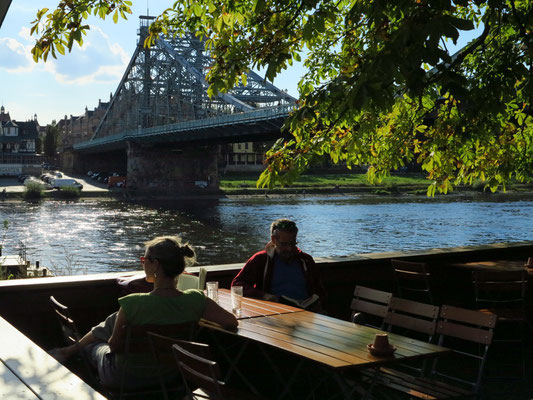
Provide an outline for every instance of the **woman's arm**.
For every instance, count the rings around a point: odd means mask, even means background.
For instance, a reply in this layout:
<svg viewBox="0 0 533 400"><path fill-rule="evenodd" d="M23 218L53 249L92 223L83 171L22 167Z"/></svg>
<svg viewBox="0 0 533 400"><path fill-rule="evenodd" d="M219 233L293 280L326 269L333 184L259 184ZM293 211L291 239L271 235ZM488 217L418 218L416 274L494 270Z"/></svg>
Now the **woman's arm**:
<svg viewBox="0 0 533 400"><path fill-rule="evenodd" d="M238 326L238 322L233 314L225 310L212 300L208 298L206 298L207 303L202 316L203 319L213 322L227 329L234 329Z"/></svg>
<svg viewBox="0 0 533 400"><path fill-rule="evenodd" d="M110 348L113 353L120 353L124 351L125 342L126 334L126 330L127 322L125 313L121 307L118 312L117 316L111 337L108 341Z"/></svg>

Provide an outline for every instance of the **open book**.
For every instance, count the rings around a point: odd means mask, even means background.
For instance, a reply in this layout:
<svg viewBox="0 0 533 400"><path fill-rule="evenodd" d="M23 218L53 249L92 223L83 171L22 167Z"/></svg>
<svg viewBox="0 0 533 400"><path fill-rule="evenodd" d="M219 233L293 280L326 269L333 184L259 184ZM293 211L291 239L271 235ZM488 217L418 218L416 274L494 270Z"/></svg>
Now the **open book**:
<svg viewBox="0 0 533 400"><path fill-rule="evenodd" d="M313 295L306 299L300 300L294 299L290 297L286 296L280 296L280 302L285 304L294 306L299 307L305 309L312 305L317 301L318 301L319 297L317 294L313 294Z"/></svg>

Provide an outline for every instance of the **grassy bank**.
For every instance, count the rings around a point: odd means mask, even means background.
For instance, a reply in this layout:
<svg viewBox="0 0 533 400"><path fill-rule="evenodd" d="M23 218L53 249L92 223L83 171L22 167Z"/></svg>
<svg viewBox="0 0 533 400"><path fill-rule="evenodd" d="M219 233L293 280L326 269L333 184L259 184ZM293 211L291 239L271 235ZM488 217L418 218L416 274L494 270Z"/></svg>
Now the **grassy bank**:
<svg viewBox="0 0 533 400"><path fill-rule="evenodd" d="M426 195L430 182L422 173L404 173L393 175L383 180L380 184L372 185L366 179L366 175L362 173L324 174L310 174L304 175L290 186L285 187L277 186L272 189L255 188L259 174L245 174L229 173L220 177L220 189L227 194L237 194L241 195L271 193L287 194L294 193L330 193L341 192L345 193L356 192L385 195L402 193ZM490 193L489 189L484 190L484 186L481 182L470 186L457 186L453 191L469 191ZM529 191L533 190L533 184L510 184L506 187L506 191L511 192Z"/></svg>
<svg viewBox="0 0 533 400"><path fill-rule="evenodd" d="M281 193L285 192L290 193L304 190L308 191L325 192L338 190L347 191L357 191L381 194L385 194L401 192L408 192L425 193L430 182L421 174L414 173L394 175L384 179L382 183L375 185L371 185L366 179L366 175L359 173L345 174L309 174L301 176L298 180L291 185L286 187L277 186L273 189L269 189L268 192ZM220 177L220 186L222 190L228 194L243 194L257 192L262 194L266 190L256 188L256 184L259 174L227 174Z"/></svg>

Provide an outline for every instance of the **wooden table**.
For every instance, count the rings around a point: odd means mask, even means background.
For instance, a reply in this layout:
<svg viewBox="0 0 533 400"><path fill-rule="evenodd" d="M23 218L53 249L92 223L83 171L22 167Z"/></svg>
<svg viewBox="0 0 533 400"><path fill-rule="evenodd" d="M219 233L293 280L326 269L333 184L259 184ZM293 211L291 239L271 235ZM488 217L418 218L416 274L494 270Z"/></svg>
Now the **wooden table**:
<svg viewBox="0 0 533 400"><path fill-rule="evenodd" d="M348 389L343 377L344 373L352 370L372 368L418 358L427 358L450 352L448 349L395 334L389 333L389 342L397 348L392 356L380 357L371 355L366 346L373 341L376 333L383 333L379 330L307 311L300 311L253 318L240 319L237 331L224 331L230 334L246 339L243 349L250 343L259 345L264 357L278 376L278 384L284 389L278 398L282 398L288 394L302 364L311 362L337 381L343 392L345 398L351 398L352 390ZM296 355L298 362L293 371L292 376L280 376L276 362L269 357L269 347ZM230 371L237 370L238 356L227 357L232 364ZM241 378L246 374L238 373Z"/></svg>
<svg viewBox="0 0 533 400"><path fill-rule="evenodd" d="M0 330L2 339L0 343L0 398L4 399L53 400L57 399L74 400L105 400L105 397L97 392L49 355L5 320L0 317Z"/></svg>
<svg viewBox="0 0 533 400"><path fill-rule="evenodd" d="M491 260L489 261L479 261L463 263L452 263L448 265L450 266L459 268L463 268L471 270L500 271L514 271L521 270L525 269L525 261L507 260ZM533 269L527 269L529 275L533 275Z"/></svg>
<svg viewBox="0 0 533 400"><path fill-rule="evenodd" d="M238 317L239 320L274 315L278 315L288 313L301 312L302 309L287 305L253 298L243 297L242 302L242 307L241 316ZM219 305L227 311L232 312L232 306L230 290L226 289L219 289L218 293L219 299Z"/></svg>

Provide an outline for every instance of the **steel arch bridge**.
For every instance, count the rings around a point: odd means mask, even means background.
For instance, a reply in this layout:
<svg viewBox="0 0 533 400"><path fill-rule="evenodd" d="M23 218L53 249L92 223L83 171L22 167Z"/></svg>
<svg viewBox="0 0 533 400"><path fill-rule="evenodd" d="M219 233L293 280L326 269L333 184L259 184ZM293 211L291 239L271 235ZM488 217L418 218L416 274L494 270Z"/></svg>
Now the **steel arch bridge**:
<svg viewBox="0 0 533 400"><path fill-rule="evenodd" d="M247 73L246 85L242 84L213 98L208 97L205 75L212 63L212 58L202 42L193 35L160 38L150 49L142 46L148 33L148 27L154 17L140 16L139 42L105 114L99 124L91 140L74 145L74 151L82 153L94 153L126 147L127 141L139 143L213 142L222 141L226 142L253 141L253 137L264 140L265 133L275 139L280 136L280 129L291 110L296 107L296 99L266 81L253 71Z"/></svg>

